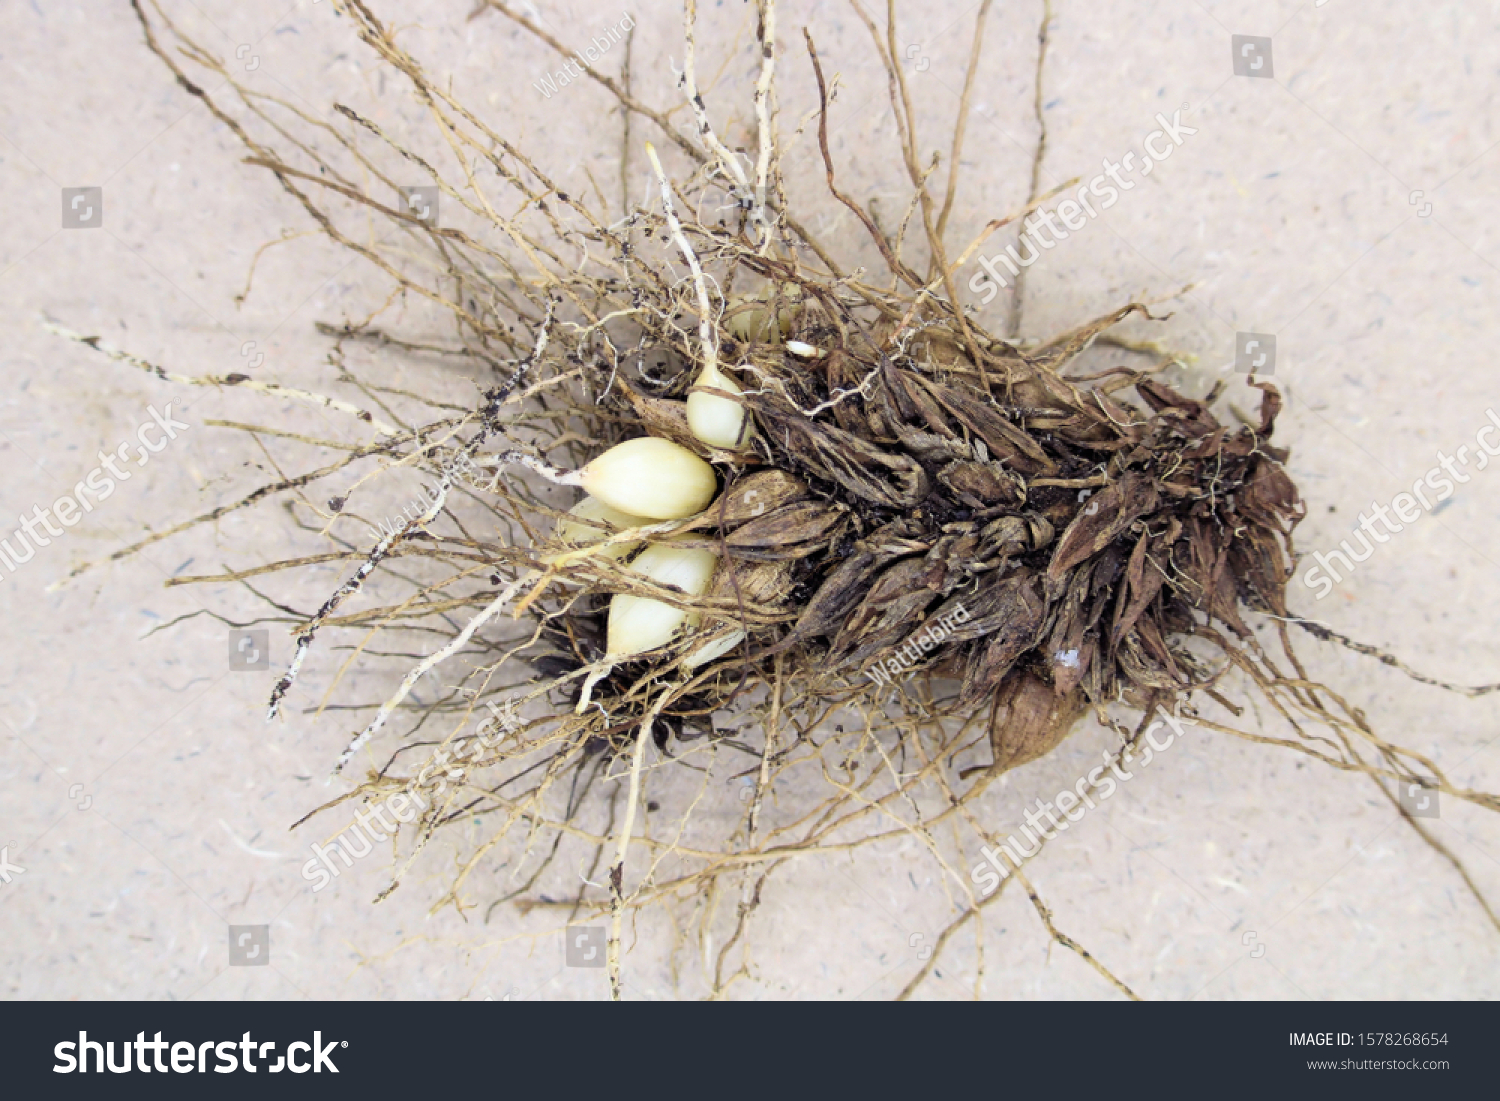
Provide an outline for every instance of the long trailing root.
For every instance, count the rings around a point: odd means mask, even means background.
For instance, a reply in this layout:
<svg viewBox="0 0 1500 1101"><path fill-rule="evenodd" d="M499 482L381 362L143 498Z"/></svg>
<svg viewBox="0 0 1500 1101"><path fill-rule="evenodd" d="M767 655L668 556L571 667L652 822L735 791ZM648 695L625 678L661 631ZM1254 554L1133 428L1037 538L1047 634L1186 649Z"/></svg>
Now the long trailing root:
<svg viewBox="0 0 1500 1101"><path fill-rule="evenodd" d="M667 918L712 998L754 975L755 918L771 876L791 864L910 839L930 858L954 914L900 997L917 992L962 929L976 929L975 996L984 993L983 914L1011 884L980 898L964 869L988 836L977 807L1004 770L1050 749L1086 711L1120 735L1114 762L1135 750L1157 711L1184 707L1203 728L1304 754L1381 786L1415 782L1492 811L1500 796L1458 787L1428 758L1383 739L1355 706L1308 676L1290 643L1288 623L1381 660L1422 682L1478 696L1496 688L1447 686L1285 608L1290 536L1302 506L1269 439L1280 399L1268 388L1260 415L1233 430L1155 378L1165 366L1064 375L1091 345L1158 351L1109 331L1149 305L1135 302L1026 351L983 328L958 300L953 275L991 234L1041 205L1042 130L1026 206L949 249L962 146L989 2L980 6L941 195L921 151L891 4L883 26L854 4L885 69L911 200L898 232L888 233L837 181L827 125L832 89L810 32L802 40L818 94L791 141L817 118L816 173L886 266L877 278L843 259L788 210L776 118L775 0L757 0L755 71L744 155L700 93L694 4L687 0L682 87L692 134L597 67L583 70L618 103L626 124L619 193L625 197L633 118L659 131L662 153L647 143L652 199L613 218L590 204L433 80L366 0L335 0L357 35L423 110L428 126L398 130L368 105L336 104L340 125L249 89L150 0L133 0L151 49L327 236L389 278L393 294L361 322L323 327L338 377L321 386L178 374L50 322L55 331L170 384L236 388L349 418L359 442L314 437L291 426L219 421L268 445L337 455L115 553L113 558L288 493L293 523L337 548L172 583L292 578L333 564L347 572L318 607L295 615L295 655L269 701L274 717L311 664L345 649L316 710L359 717L335 766L355 785L312 812L412 795L421 813L398 834L387 898L432 843L478 827L449 888L432 906L557 913L565 927L603 922L610 996L624 996L627 924L647 913ZM602 449L644 430L682 442L726 472L726 493L704 516L612 533L602 547L693 532L718 544L727 583L698 598L648 582L609 556L552 542L552 524L571 503L554 485ZM921 587L980 602L1013 585L987 630L937 648L896 690L881 692L859 670L909 631L897 603ZM626 592L697 612L702 632L645 659L603 669L604 598ZM760 432L743 452L709 450L687 432L679 401L706 367L736 371ZM384 358L435 355L473 386L466 400L348 368L353 350ZM769 536L727 515L734 492L768 469L804 483ZM1014 871L1049 942L1075 952L1113 992L1136 998L1121 973L1064 931L1041 896L1035 854ZM978 656L1028 608L1029 593L1048 610L1008 664L986 665ZM380 316L406 296L431 305L444 332L394 333ZM417 173L443 196L442 225L405 211L395 182ZM707 636L733 627L749 636L738 649L694 669L686 658ZM502 0L484 0L470 18L505 16L549 49L565 46ZM1496 914L1458 858L1393 803L1423 839L1452 864L1493 924ZM394 519L391 484L402 472L425 479L421 497ZM1240 615L1279 623L1280 658L1263 653ZM1239 700L1269 700L1277 728L1246 729ZM1050 725L1016 720L1039 683L1052 700ZM374 698L339 691L354 665L379 672ZM476 717L503 701L515 722L476 735ZM850 572L844 604L825 596L836 567ZM326 509L299 494L314 483L334 488ZM885 573L931 559L920 583ZM1036 72L1038 119L1047 36L1043 21ZM884 582L890 604L867 602ZM215 77L209 92L187 65Z"/></svg>

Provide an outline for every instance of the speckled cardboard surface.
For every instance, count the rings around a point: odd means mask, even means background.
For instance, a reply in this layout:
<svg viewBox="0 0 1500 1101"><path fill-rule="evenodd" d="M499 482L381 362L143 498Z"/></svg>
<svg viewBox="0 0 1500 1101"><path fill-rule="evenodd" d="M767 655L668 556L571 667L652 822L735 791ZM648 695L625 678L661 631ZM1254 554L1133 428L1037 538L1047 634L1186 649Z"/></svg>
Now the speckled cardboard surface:
<svg viewBox="0 0 1500 1101"><path fill-rule="evenodd" d="M552 916L486 908L515 869L496 858L466 915L427 912L452 872L452 851L436 846L389 900L374 907L390 858L376 854L316 895L298 873L314 836L287 827L329 794L321 779L349 734L343 718L312 716L332 667L316 669L283 722L262 722L264 695L289 650L285 624L270 624L266 655L230 651L227 632L262 606L234 585L164 588L164 581L317 547L268 505L64 581L70 570L277 478L265 451L204 420L264 416L251 397L184 392L44 333L43 314L187 374L244 372L279 381L316 377L327 349L313 323L364 316L386 291L370 268L309 233L311 223L147 50L128 5L12 3L0 10L0 333L0 528L63 495L166 406L190 427L122 479L109 499L0 582L0 847L0 988L7 998L588 998L607 994L602 970L567 966ZM1055 2L1043 98L1049 134L1042 184L1094 176L1179 119L1172 154L1029 268L1022 334L1046 336L1136 297L1159 299L1168 322L1126 330L1196 356L1193 384L1236 379L1237 333L1275 336L1274 380L1289 398L1281 436L1311 510L1297 543L1308 554L1336 549L1367 513L1467 446L1466 477L1449 499L1381 544L1326 595L1294 582L1293 607L1447 681L1500 681L1494 546L1500 533L1500 469L1479 470L1477 437L1500 402L1493 364L1500 237L1493 181L1500 150L1495 14L1483 3ZM1451 866L1402 822L1371 783L1285 750L1200 733L1055 842L1028 872L1063 929L1148 999L1500 997L1500 934ZM751 978L730 989L744 998L889 998L916 972L951 915L952 888L911 837L848 856L807 859L775 877L752 924ZM406 26L404 43L508 135L545 152L563 183L619 195L620 114L594 85L538 88L562 64L499 16L449 2L376 6ZM327 3L169 3L165 9L261 90L322 118L333 100L387 81ZM908 202L883 81L862 25L843 4L782 5L783 123L811 107L802 25L845 85L830 117L841 184L894 222ZM966 144L955 240L1025 202L1037 134L1031 103L1039 3L992 11ZM1372 661L1307 641L1308 668L1366 711L1381 732L1434 758L1462 787L1500 791L1496 697L1466 699L1419 685ZM1085 963L1050 942L1023 894L1011 892L982 916L983 984L973 923L956 934L920 996L1036 999L1117 997ZM898 39L919 110L923 150L946 152L977 5L940 2L903 11ZM564 38L633 17L635 88L648 103L675 104L669 59L682 57L676 5L541 5L537 11ZM741 4L703 12L709 107L732 135L749 123L750 25ZM975 812L997 832L1097 760L1109 737L1093 726L996 786ZM1427 825L1492 901L1500 898L1500 818L1448 799ZM667 966L668 929L638 922L625 963L628 998L700 996L702 970L690 956ZM810 136L801 139L789 185L820 233L874 264L845 211L826 200ZM307 609L337 580L333 570L269 592ZM263 253L250 294L236 305L257 250L286 231L303 234ZM997 325L1010 304L973 298Z"/></svg>

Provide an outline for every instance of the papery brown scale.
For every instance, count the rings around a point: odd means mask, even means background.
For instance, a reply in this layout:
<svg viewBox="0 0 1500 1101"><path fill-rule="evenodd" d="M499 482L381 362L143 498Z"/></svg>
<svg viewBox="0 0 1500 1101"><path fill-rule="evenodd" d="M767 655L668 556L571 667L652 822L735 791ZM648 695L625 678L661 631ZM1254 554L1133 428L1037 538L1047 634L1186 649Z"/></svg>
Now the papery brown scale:
<svg viewBox="0 0 1500 1101"><path fill-rule="evenodd" d="M976 533L970 531L953 535L951 544L946 547L943 560L945 569L942 579L937 587L940 592L947 593L969 580L973 576L972 567L978 556L980 541Z"/></svg>
<svg viewBox="0 0 1500 1101"><path fill-rule="evenodd" d="M1093 606L1091 625L1104 614L1105 607L1117 581L1121 579L1128 562L1128 556L1121 542L1107 545L1094 561L1089 577L1089 597Z"/></svg>
<svg viewBox="0 0 1500 1101"><path fill-rule="evenodd" d="M863 541L869 548L875 550L889 560L909 554L926 551L932 544L932 534L926 525L913 516L901 515L870 531Z"/></svg>
<svg viewBox="0 0 1500 1101"><path fill-rule="evenodd" d="M1025 359L1028 364L1040 369L1030 373L1037 384L1056 388L1066 394L1071 394L1052 368L1070 361L1083 349L1094 343L1098 336L1109 328L1135 313L1150 313L1144 305L1133 302L1108 314L1091 320L1069 332L1057 337L1030 353Z"/></svg>
<svg viewBox="0 0 1500 1101"><path fill-rule="evenodd" d="M786 505L805 499L808 495L807 483L794 475L778 470L763 470L737 480L706 513L706 519L715 524L722 522L728 529L765 516Z"/></svg>
<svg viewBox="0 0 1500 1101"><path fill-rule="evenodd" d="M859 362L841 349L833 349L828 355L826 373L830 398L839 391L856 391L869 370L868 366ZM832 407L832 415L837 425L845 431L861 436L871 435L871 426L862 408L863 398L851 394Z"/></svg>
<svg viewBox="0 0 1500 1101"><path fill-rule="evenodd" d="M932 433L944 436L954 436L953 430L943 412L924 389L920 378L886 360L881 373L881 395L891 410L892 419L908 425L923 426Z"/></svg>
<svg viewBox="0 0 1500 1101"><path fill-rule="evenodd" d="M1127 568L1125 582L1119 589L1117 610L1111 629L1111 647L1117 646L1124 635L1133 629L1136 623L1160 591L1164 582L1164 572L1159 561L1148 551L1151 546L1160 544L1159 538L1144 532L1137 542Z"/></svg>
<svg viewBox="0 0 1500 1101"><path fill-rule="evenodd" d="M990 725L991 772L1004 772L1037 759L1051 752L1066 738L1086 709L1086 702L1079 692L1061 698L1043 681L1026 671L1016 671L1005 678L996 689Z"/></svg>
<svg viewBox="0 0 1500 1101"><path fill-rule="evenodd" d="M1240 513L1266 530L1288 533L1305 514L1305 507L1292 481L1280 464L1264 460L1256 461L1253 471L1238 496L1237 507Z"/></svg>
<svg viewBox="0 0 1500 1101"><path fill-rule="evenodd" d="M993 602L982 606L968 623L956 625L953 638L972 637L977 639L965 669L960 696L961 705L971 706L993 691L1018 659L1036 645L1047 618L1048 609L1036 578L1030 575L1018 575L1010 579L993 595ZM981 635L971 635L964 630L981 618L985 629Z"/></svg>
<svg viewBox="0 0 1500 1101"><path fill-rule="evenodd" d="M806 557L826 547L848 524L848 510L841 506L812 501L801 501L781 508L770 514L745 523L727 536L726 543L729 554L733 557L764 561Z"/></svg>
<svg viewBox="0 0 1500 1101"><path fill-rule="evenodd" d="M939 472L938 480L955 494L959 500L974 508L983 508L997 505L1018 508L1025 504L1025 488L999 464L965 461L952 463Z"/></svg>
<svg viewBox="0 0 1500 1101"><path fill-rule="evenodd" d="M1159 624L1150 616L1144 616L1138 622L1135 631L1144 653L1148 655L1170 676L1181 683L1186 684L1188 679L1179 667L1166 642Z"/></svg>
<svg viewBox="0 0 1500 1101"><path fill-rule="evenodd" d="M1028 475L1054 472L1057 466L1036 441L991 406L982 397L924 379L923 384L938 404L957 421L985 443L994 457L1005 462L1011 468Z"/></svg>
<svg viewBox="0 0 1500 1101"><path fill-rule="evenodd" d="M1247 460L1257 449L1261 444L1253 431L1243 428L1224 438L1222 452L1226 459ZM1236 467L1242 471L1245 467Z"/></svg>
<svg viewBox="0 0 1500 1101"><path fill-rule="evenodd" d="M1229 567L1229 535L1206 519L1192 517L1185 526L1191 550L1191 560L1186 571L1201 589L1201 594L1195 602L1197 607L1224 622L1241 638L1249 637L1249 630L1241 618L1238 609L1238 587Z"/></svg>
<svg viewBox="0 0 1500 1101"><path fill-rule="evenodd" d="M1092 628L1093 610L1091 569L1080 568L1067 577L1067 590L1061 601L1054 606L1051 626L1044 643L1042 657L1059 695L1067 694L1079 686L1091 667L1096 647L1089 635Z"/></svg>
<svg viewBox="0 0 1500 1101"><path fill-rule="evenodd" d="M1128 472L1118 480L1090 498L1062 535L1049 568L1049 577L1060 578L1066 571L1097 553L1122 534L1140 517L1155 510L1159 502L1159 496L1154 483L1149 477L1135 472Z"/></svg>
<svg viewBox="0 0 1500 1101"><path fill-rule="evenodd" d="M708 593L709 597L777 608L785 607L789 602L793 568L791 561L753 562L737 561L731 558L725 560L715 574Z"/></svg>
<svg viewBox="0 0 1500 1101"><path fill-rule="evenodd" d="M1182 536L1173 548L1172 561L1176 568L1170 578L1172 584L1192 606L1206 612L1210 610L1220 561L1219 549L1213 533L1202 517L1192 516L1184 522Z"/></svg>
<svg viewBox="0 0 1500 1101"><path fill-rule="evenodd" d="M1221 563L1221 567L1216 576L1211 613L1228 625L1235 634L1242 639L1251 638L1251 631L1241 617L1239 609L1240 597L1240 584L1230 567L1231 555L1226 550Z"/></svg>
<svg viewBox="0 0 1500 1101"><path fill-rule="evenodd" d="M973 460L973 449L968 444L950 435L941 435L898 423L894 426L901 444L909 453L924 463L939 466L957 461Z"/></svg>
<svg viewBox="0 0 1500 1101"><path fill-rule="evenodd" d="M869 585L881 563L881 557L869 549L859 549L842 560L822 583L810 601L786 641L790 642L832 634L847 621L849 615L868 591Z"/></svg>
<svg viewBox="0 0 1500 1101"><path fill-rule="evenodd" d="M1283 407L1283 400L1277 388L1271 383L1262 381L1251 384L1262 391L1262 399L1260 409L1260 418L1259 435L1265 439L1272 434L1275 422Z"/></svg>
<svg viewBox="0 0 1500 1101"><path fill-rule="evenodd" d="M948 636L948 642L960 643L985 637L1003 629L1008 622L1027 618L1033 609L1045 610L1036 576L1028 571L1019 571L1005 576L991 574L989 580L981 583L976 592L960 592L951 595L928 616L932 621L953 619L961 607L966 614L961 622L954 623Z"/></svg>
<svg viewBox="0 0 1500 1101"><path fill-rule="evenodd" d="M1198 439L1194 445L1183 450L1182 458L1192 461L1203 461L1226 450L1225 443L1229 430L1220 424ZM1248 440L1241 443L1248 444Z"/></svg>
<svg viewBox="0 0 1500 1101"><path fill-rule="evenodd" d="M646 434L670 440L705 459L713 457L714 450L697 437L688 424L685 403L652 397L641 393L622 381L623 387Z"/></svg>
<svg viewBox="0 0 1500 1101"><path fill-rule="evenodd" d="M1241 581L1247 603L1280 616L1286 616L1285 589L1287 578L1286 560L1275 536L1264 531L1248 532L1234 543L1229 554L1229 562L1231 573Z"/></svg>
<svg viewBox="0 0 1500 1101"><path fill-rule="evenodd" d="M1046 518L1034 513L1020 516L1004 516L990 522L980 531L981 547L979 558L986 559L994 555L1005 556L1019 555L1044 548L1052 542L1056 530Z"/></svg>
<svg viewBox="0 0 1500 1101"><path fill-rule="evenodd" d="M908 558L895 563L884 571L835 637L832 650L835 661L841 663L860 663L913 632L925 609L940 595L930 584L933 579L933 564L923 558Z"/></svg>
<svg viewBox="0 0 1500 1101"><path fill-rule="evenodd" d="M1196 430L1193 434L1195 438L1221 426L1203 402L1188 397L1162 383L1152 380L1144 380L1136 384L1136 391L1153 411L1160 415L1170 410L1177 415L1171 418L1173 424L1192 426Z"/></svg>
<svg viewBox="0 0 1500 1101"><path fill-rule="evenodd" d="M1139 634L1132 630L1124 639L1115 656L1121 671L1128 680L1138 685L1173 690L1181 689L1184 685L1158 662L1144 651Z"/></svg>
<svg viewBox="0 0 1500 1101"><path fill-rule="evenodd" d="M756 395L749 400L769 432L805 467L838 484L851 494L879 506L891 509L910 509L924 500L930 489L928 477L920 464L907 456L885 451L835 426L811 422L802 414L770 399L768 395Z"/></svg>
<svg viewBox="0 0 1500 1101"><path fill-rule="evenodd" d="M1115 450L1129 445L1129 441L1121 438L1116 426L1100 415L1085 412L1046 421L1030 420L1027 426L1033 431L1049 431L1068 443L1098 450Z"/></svg>

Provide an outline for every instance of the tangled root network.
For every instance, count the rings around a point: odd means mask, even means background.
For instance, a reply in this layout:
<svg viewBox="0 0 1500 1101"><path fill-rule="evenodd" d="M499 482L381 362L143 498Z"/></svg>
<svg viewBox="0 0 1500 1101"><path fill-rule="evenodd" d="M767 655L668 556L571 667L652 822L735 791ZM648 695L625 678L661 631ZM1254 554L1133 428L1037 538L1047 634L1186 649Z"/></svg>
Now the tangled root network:
<svg viewBox="0 0 1500 1101"><path fill-rule="evenodd" d="M906 995L928 977L954 932L1019 881L1049 934L1126 995L1130 988L1059 928L1021 866L986 896L967 870L990 837L972 807L999 775L1050 752L1091 716L1118 734L1114 762L1128 760L1163 713L1366 775L1388 795L1408 781L1497 810L1496 796L1455 787L1428 759L1381 739L1361 712L1304 673L1288 631L1301 623L1287 608L1293 529L1306 510L1273 437L1282 397L1266 382L1250 414L1169 384L1171 356L1080 373L1082 354L1109 345L1112 327L1153 307L1136 301L1043 343L990 334L959 301L954 274L992 234L1049 198L993 221L955 254L945 240L957 173L939 195L918 155L915 116L888 27L865 20L887 73L912 199L898 228L884 227L840 188L828 138L829 81L810 33L777 59L774 2L759 1L751 141L733 151L721 139L696 81L693 3L687 3L681 92L692 134L593 69L627 119L622 155L652 187L615 216L597 185L589 197L558 188L538 151L521 149L431 78L364 0L338 0L338 11L421 112L386 124L341 101L339 127L239 86L232 71L148 0L139 9L150 47L326 237L382 272L393 292L365 321L324 327L339 377L328 393L229 376L186 377L74 333L100 351L184 385L230 387L345 417L361 439L321 464L151 538L155 540L277 495L293 496L292 521L330 541L331 552L192 581L341 569L343 579L292 624L296 650L269 703L274 718L308 667L335 682L357 668L361 693L337 713L365 716L334 762L353 787L316 811L408 793L422 810L401 832L386 897L450 826L466 847L439 907L556 911L562 925L608 920L608 975L619 996L627 922L670 921L681 944L697 943L705 989L717 995L748 971L753 919L768 877L797 858L914 838L939 868L954 914ZM718 484L711 505L688 517L593 526L589 539L561 539L557 524L578 499L573 473L616 444L646 435L672 441L711 465ZM845 267L849 246L820 240L794 215L782 169L811 168L884 271ZM667 644L626 654L609 646L610 605L625 595L684 611ZM631 569L636 546L687 542L714 553L713 579L697 594ZM817 90L792 133L777 110L777 64L810 68ZM686 404L694 393L720 400L742 432L706 443ZM398 471L423 477L421 497L389 523L368 514ZM427 308L448 335L391 332L376 323L394 301ZM423 356L442 363L427 391L395 386L395 366ZM542 47L560 46L522 13L493 0L473 17L508 18ZM414 177L437 199L438 218L402 199ZM1239 724L1252 695L1285 730ZM298 445L334 446L269 426L248 429Z"/></svg>

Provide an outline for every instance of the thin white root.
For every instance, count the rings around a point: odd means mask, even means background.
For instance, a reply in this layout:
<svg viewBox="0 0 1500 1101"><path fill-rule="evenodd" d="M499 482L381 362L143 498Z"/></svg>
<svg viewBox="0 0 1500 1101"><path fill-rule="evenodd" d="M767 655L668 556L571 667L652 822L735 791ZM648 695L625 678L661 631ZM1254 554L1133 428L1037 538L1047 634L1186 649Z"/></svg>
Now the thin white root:
<svg viewBox="0 0 1500 1101"><path fill-rule="evenodd" d="M375 717L338 757L332 772L325 783L331 783L353 756L373 737L420 679L430 670L463 648L478 629L501 609L531 576L524 575L517 578L502 590L490 604L472 618L458 634L446 645L419 662L408 671L394 695L382 704Z"/></svg>
<svg viewBox="0 0 1500 1101"><path fill-rule="evenodd" d="M44 330L82 344L114 360L129 364L154 375L161 380L185 385L235 387L275 397L297 400L353 415L383 435L393 436L401 434L401 430L376 418L368 411L346 402L310 391L257 381L242 375L218 376L188 376L175 373L106 343L97 337L84 335L55 323L43 320L42 326Z"/></svg>
<svg viewBox="0 0 1500 1101"><path fill-rule="evenodd" d="M426 510L407 521L379 541L355 573L335 591L312 618L297 634L297 642L292 661L273 689L268 705L266 721L272 722L279 713L281 702L295 682L318 629L327 618L349 597L360 591L364 582L394 546L412 530L429 524L442 511L453 480L453 470L445 469L437 490L433 495Z"/></svg>
<svg viewBox="0 0 1500 1101"><path fill-rule="evenodd" d="M759 30L761 54L761 68L754 95L754 104L758 127L758 154L756 165L752 222L758 229L760 236L759 252L763 255L769 250L772 234L772 227L766 215L767 184L774 147L774 131L768 112L768 101L772 91L775 62L775 0L761 0L761 24Z"/></svg>
<svg viewBox="0 0 1500 1101"><path fill-rule="evenodd" d="M590 671L581 688L579 700L575 708L575 714L582 715L590 705L592 691L596 684L610 674L614 667L612 663L602 663Z"/></svg>
<svg viewBox="0 0 1500 1101"><path fill-rule="evenodd" d="M673 238L691 270L699 305L699 334L703 349L705 363L704 372L709 375L717 371L717 340L714 314L703 272L696 255L684 233L673 203L670 185L653 145L647 142L646 150L659 182L665 214Z"/></svg>
<svg viewBox="0 0 1500 1101"><path fill-rule="evenodd" d="M582 484L582 470L567 471L554 467L537 457L517 449L503 452L478 456L475 460L477 466L489 466L521 465L547 480L559 485L578 486Z"/></svg>
<svg viewBox="0 0 1500 1101"><path fill-rule="evenodd" d="M663 692L641 724L633 753L625 815L618 840L616 856L611 868L609 878L611 893L611 926L607 947L607 966L612 1000L619 1001L621 994L620 961L620 947L624 907L623 874L640 796L641 777L646 746L651 740L651 732L654 722L672 694L670 690Z"/></svg>
<svg viewBox="0 0 1500 1101"><path fill-rule="evenodd" d="M752 205L753 199L748 179L734 154L718 138L709 121L706 109L697 88L695 73L695 44L696 0L686 0L684 25L685 43L685 61L679 84L693 112L703 141L715 158L730 177L735 198L746 207Z"/></svg>

